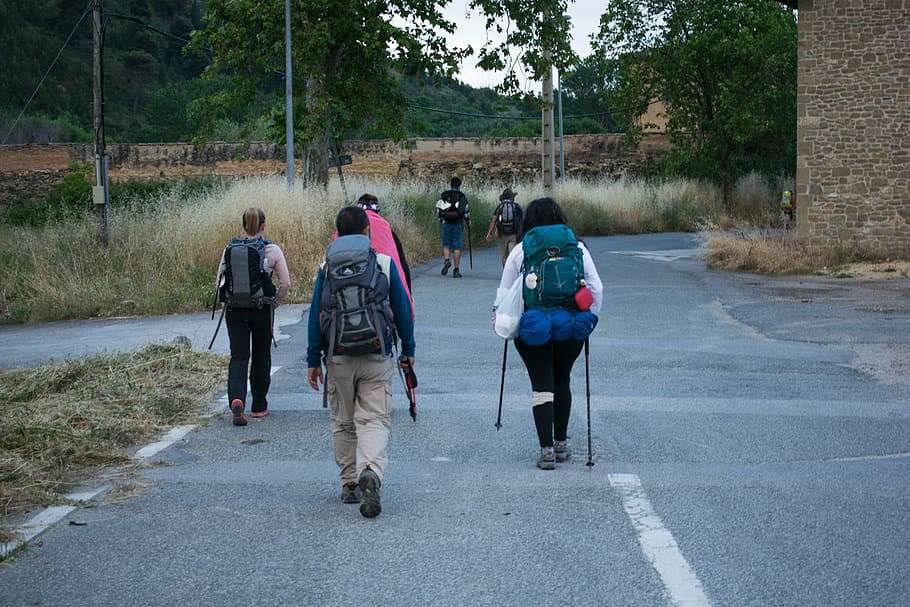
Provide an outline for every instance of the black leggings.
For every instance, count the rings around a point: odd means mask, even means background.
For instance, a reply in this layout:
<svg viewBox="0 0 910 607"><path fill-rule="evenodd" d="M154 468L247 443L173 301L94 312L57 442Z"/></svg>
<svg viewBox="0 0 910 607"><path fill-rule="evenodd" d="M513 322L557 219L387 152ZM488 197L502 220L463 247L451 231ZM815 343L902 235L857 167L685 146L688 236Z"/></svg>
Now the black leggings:
<svg viewBox="0 0 910 607"><path fill-rule="evenodd" d="M571 391L571 370L585 343L577 340L552 341L540 346L531 346L516 338L515 345L527 369L535 396L533 411L538 435L541 447L552 447L554 439L563 442L566 438L572 400ZM553 398L544 402L536 402L544 398L538 393L553 393Z"/></svg>
<svg viewBox="0 0 910 607"><path fill-rule="evenodd" d="M267 409L267 394L270 385L271 367L271 306L264 306L260 308L229 308L226 313L226 322L230 344L230 360L228 374L228 402L238 399L246 403L247 389L247 372L252 396L251 411L260 412Z"/></svg>

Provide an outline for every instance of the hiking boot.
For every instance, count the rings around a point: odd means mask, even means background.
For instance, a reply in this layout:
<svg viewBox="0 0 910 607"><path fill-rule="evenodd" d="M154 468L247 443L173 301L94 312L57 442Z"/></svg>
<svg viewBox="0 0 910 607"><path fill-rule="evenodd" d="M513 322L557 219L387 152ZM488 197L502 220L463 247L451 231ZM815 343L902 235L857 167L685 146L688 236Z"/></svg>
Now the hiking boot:
<svg viewBox="0 0 910 607"><path fill-rule="evenodd" d="M446 276L451 266L451 264L450 260L446 259L445 258L444 263L444 264L441 271L441 275Z"/></svg>
<svg viewBox="0 0 910 607"><path fill-rule="evenodd" d="M346 504L351 504L360 503L361 499L361 492L358 483L347 483L343 485L341 495L341 501Z"/></svg>
<svg viewBox="0 0 910 607"><path fill-rule="evenodd" d="M460 278L463 276L462 275L459 268L458 267L455 267L454 271L453 269L453 278Z"/></svg>
<svg viewBox="0 0 910 607"><path fill-rule="evenodd" d="M244 414L244 404L242 400L238 399L234 399L231 403L230 407L232 415L232 423L236 426L246 426L248 422Z"/></svg>
<svg viewBox="0 0 910 607"><path fill-rule="evenodd" d="M380 496L379 490L381 484L379 478L370 468L366 468L361 474L359 478L358 484L361 491L361 500L360 511L362 515L367 518L373 518L379 515L381 511Z"/></svg>
<svg viewBox="0 0 910 607"><path fill-rule="evenodd" d="M543 470L555 470L556 458L553 447L542 447L537 462L537 467Z"/></svg>
<svg viewBox="0 0 910 607"><path fill-rule="evenodd" d="M571 457L571 451L566 441L558 441L558 440L554 442L554 446L555 458L556 462L561 463L567 462Z"/></svg>

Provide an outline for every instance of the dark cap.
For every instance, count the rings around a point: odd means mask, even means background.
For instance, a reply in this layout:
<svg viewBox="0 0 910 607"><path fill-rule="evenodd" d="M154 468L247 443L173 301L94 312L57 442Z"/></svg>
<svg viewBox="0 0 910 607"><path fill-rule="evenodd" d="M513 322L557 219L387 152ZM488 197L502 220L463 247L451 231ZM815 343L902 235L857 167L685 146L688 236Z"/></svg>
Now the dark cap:
<svg viewBox="0 0 910 607"><path fill-rule="evenodd" d="M517 194L517 193L512 191L511 188L506 188L499 197L499 201L510 200L514 200Z"/></svg>

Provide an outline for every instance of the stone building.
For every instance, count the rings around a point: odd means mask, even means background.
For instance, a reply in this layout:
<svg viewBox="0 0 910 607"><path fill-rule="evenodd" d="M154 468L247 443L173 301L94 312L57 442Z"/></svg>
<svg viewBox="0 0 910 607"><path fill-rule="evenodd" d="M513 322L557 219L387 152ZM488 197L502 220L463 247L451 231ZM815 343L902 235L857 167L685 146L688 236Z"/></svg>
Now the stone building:
<svg viewBox="0 0 910 607"><path fill-rule="evenodd" d="M853 242L882 254L910 256L910 0L784 0L787 5L798 10L799 43L797 164L798 222L800 234L828 241Z"/></svg>

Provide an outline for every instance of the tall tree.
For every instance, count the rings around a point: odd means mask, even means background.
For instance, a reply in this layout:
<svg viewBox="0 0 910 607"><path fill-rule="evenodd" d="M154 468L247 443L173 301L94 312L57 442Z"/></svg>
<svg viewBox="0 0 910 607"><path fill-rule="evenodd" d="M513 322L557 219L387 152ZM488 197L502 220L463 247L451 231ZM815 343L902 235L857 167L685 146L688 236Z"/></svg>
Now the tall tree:
<svg viewBox="0 0 910 607"><path fill-rule="evenodd" d="M720 181L727 201L736 176L754 168L765 172L794 171L795 167L796 94L796 21L792 12L773 0L738 0L730 3L713 0L611 0L603 14L595 47L600 56L618 61L616 91L623 104L642 113L651 101L662 100L667 104L668 133L675 146L668 159L672 170Z"/></svg>
<svg viewBox="0 0 910 607"><path fill-rule="evenodd" d="M328 156L332 143L348 132L363 129L395 137L404 136L406 101L399 82L400 74L423 74L450 78L473 49L459 40L455 24L441 14L449 0L292 0L292 41L297 105L303 110L296 113L295 134L304 144L304 180L309 183L328 183ZM277 104L284 44L284 0L209 0L206 5L205 28L193 35L196 49L211 49L212 61L205 74L226 77L231 85L197 103L193 112L203 124L213 126L221 115L239 105L249 104L270 91L275 95L275 119L284 117ZM470 7L487 15L490 28L500 28L505 34L503 41L484 45L478 63L486 69L506 69L506 89L517 86L513 62L508 64L509 50L517 45L524 46L523 64L536 71L543 69L543 49L548 49L563 61L572 54L568 46L568 18L563 16L566 0L471 0ZM503 20L517 25L521 32L501 26ZM549 20L539 18L546 13L558 16Z"/></svg>

